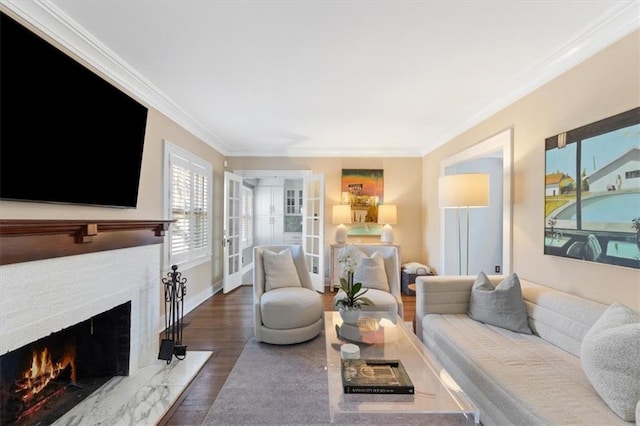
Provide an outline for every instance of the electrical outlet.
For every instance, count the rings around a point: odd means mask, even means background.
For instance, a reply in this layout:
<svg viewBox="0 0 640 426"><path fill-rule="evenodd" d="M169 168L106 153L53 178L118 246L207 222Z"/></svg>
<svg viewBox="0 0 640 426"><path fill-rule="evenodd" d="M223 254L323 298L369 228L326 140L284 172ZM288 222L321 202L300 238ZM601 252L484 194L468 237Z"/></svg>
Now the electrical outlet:
<svg viewBox="0 0 640 426"><path fill-rule="evenodd" d="M496 265L495 268L495 273L500 273L501 269L502 268L498 265Z"/></svg>

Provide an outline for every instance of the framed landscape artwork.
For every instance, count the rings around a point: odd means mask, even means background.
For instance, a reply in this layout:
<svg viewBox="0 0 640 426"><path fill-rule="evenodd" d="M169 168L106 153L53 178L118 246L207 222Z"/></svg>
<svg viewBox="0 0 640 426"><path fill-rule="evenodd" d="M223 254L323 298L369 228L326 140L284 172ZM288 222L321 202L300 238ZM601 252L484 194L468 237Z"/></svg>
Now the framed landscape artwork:
<svg viewBox="0 0 640 426"><path fill-rule="evenodd" d="M640 269L640 107L619 114L546 139L545 156L545 205L544 254L567 257Z"/></svg>
<svg viewBox="0 0 640 426"><path fill-rule="evenodd" d="M352 225L347 233L350 235L381 235L381 227L377 225L378 209L378 205L383 202L384 190L383 170L377 169L342 169L342 203L351 205Z"/></svg>

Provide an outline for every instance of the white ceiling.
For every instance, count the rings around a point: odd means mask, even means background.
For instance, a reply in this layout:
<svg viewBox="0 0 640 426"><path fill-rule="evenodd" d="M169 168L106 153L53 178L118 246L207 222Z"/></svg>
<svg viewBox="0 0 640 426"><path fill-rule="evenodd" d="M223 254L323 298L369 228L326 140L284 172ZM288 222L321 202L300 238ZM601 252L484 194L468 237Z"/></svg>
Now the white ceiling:
<svg viewBox="0 0 640 426"><path fill-rule="evenodd" d="M139 0L26 2L21 0L3 0L3 4L34 24L226 156L422 156L640 26L640 2L607 0L521 1L273 1Z"/></svg>

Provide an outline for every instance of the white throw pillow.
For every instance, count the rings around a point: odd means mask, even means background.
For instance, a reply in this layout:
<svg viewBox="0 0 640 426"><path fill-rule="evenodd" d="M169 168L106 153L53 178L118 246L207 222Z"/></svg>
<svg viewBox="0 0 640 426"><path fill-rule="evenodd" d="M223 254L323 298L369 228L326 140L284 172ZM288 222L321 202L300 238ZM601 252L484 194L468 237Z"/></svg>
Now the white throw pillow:
<svg viewBox="0 0 640 426"><path fill-rule="evenodd" d="M366 254L361 252L361 262L354 274L354 283L362 283L363 288L377 289L390 292L390 289L385 268L383 255L378 251L374 251L371 256L367 256Z"/></svg>
<svg viewBox="0 0 640 426"><path fill-rule="evenodd" d="M468 313L471 318L477 321L496 326L520 333L528 334L532 334L528 325L528 321L526 309L523 299L519 279L515 273L510 275L494 288L488 277L484 272L480 272L475 281L472 287L469 309Z"/></svg>
<svg viewBox="0 0 640 426"><path fill-rule="evenodd" d="M278 253L267 250L263 250L263 263L265 274L265 291L269 291L277 288L290 287L302 287L292 256L291 250L288 248Z"/></svg>
<svg viewBox="0 0 640 426"><path fill-rule="evenodd" d="M640 313L620 303L612 303L585 335L582 342L580 354L582 367L587 377L600 396L611 409L625 421L630 422L637 420L636 411L640 397Z"/></svg>
<svg viewBox="0 0 640 426"><path fill-rule="evenodd" d="M404 263L402 266L403 271L407 274L416 274L420 272L423 272L427 274L431 274L432 272L430 268L426 265L422 264L418 262L407 262L409 263Z"/></svg>

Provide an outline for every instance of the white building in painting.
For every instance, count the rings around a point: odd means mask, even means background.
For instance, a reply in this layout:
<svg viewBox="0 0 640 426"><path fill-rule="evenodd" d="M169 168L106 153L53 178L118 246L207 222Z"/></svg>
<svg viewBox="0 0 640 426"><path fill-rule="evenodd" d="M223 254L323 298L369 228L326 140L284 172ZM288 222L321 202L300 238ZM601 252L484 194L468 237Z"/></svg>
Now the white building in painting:
<svg viewBox="0 0 640 426"><path fill-rule="evenodd" d="M619 157L608 164L597 170L585 178L589 185L589 193L614 190L627 190L631 189L640 190L640 148L632 148L624 154Z"/></svg>

